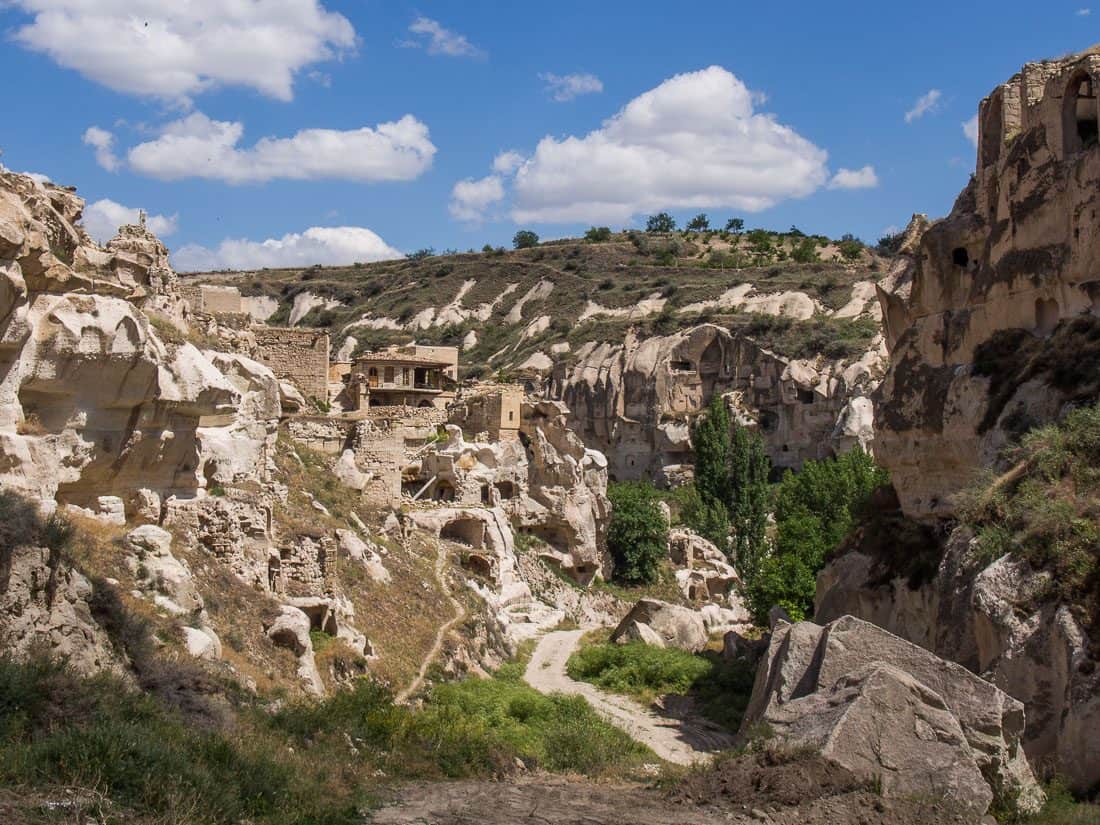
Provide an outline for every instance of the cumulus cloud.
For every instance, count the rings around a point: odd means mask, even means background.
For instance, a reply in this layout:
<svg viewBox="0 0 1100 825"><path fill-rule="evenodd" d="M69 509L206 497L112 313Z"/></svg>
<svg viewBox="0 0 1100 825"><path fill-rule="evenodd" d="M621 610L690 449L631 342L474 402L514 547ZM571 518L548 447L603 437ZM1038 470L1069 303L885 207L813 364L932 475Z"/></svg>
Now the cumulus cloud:
<svg viewBox="0 0 1100 825"><path fill-rule="evenodd" d="M962 129L965 136L976 148L978 144L978 115L976 114L968 120L962 123Z"/></svg>
<svg viewBox="0 0 1100 825"><path fill-rule="evenodd" d="M489 207L504 199L505 193L502 179L495 174L478 180L466 179L458 182L453 186L449 208L450 214L457 219L469 222L477 222L483 220Z"/></svg>
<svg viewBox="0 0 1100 825"><path fill-rule="evenodd" d="M718 65L703 70L675 76L632 100L598 129L582 137L545 137L515 175L511 216L518 222L622 222L641 212L670 208L730 207L749 212L763 210L786 199L807 196L827 182L827 153L768 114L754 112L755 97L737 77Z"/></svg>
<svg viewBox="0 0 1100 825"><path fill-rule="evenodd" d="M518 152L513 150L510 150L499 153L493 160L493 171L500 174L507 175L514 173L525 160L524 156Z"/></svg>
<svg viewBox="0 0 1100 825"><path fill-rule="evenodd" d="M125 206L109 199L100 199L86 206L83 215L83 224L89 235L101 245L116 235L119 227L124 224L137 224L139 220L139 208ZM156 214L147 216L147 225L150 230L162 238L172 235L178 228L178 214L167 216Z"/></svg>
<svg viewBox="0 0 1100 825"><path fill-rule="evenodd" d="M355 47L355 31L345 16L326 10L319 0L267 0L263 2L227 3L222 0L192 0L176 3L146 0L11 0L11 4L32 16L32 20L14 30L14 39L26 48L45 54L57 63L117 91L188 104L192 96L217 86L244 86L281 101L292 99L294 75L304 67L348 53Z"/></svg>
<svg viewBox="0 0 1100 825"><path fill-rule="evenodd" d="M1075 12L1076 16L1082 17L1086 17L1091 15L1091 8L1080 8Z"/></svg>
<svg viewBox="0 0 1100 825"><path fill-rule="evenodd" d="M278 238L255 241L244 239L225 239L214 249L195 244L185 245L172 254L173 265L180 271L198 271L228 269L249 269L320 265L347 265L357 262L366 262L402 258L401 252L385 243L379 235L364 227L343 226L339 227L312 227L300 233L291 233Z"/></svg>
<svg viewBox="0 0 1100 825"><path fill-rule="evenodd" d="M351 130L305 129L288 138L264 137L250 147L239 147L245 126L240 122L212 120L199 111L166 126L158 138L132 147L127 155L130 167L138 173L164 180L198 177L236 184L261 182L276 179L338 179L365 182L415 179L430 167L436 148L430 140L427 126L409 114L397 121Z"/></svg>
<svg viewBox="0 0 1100 825"><path fill-rule="evenodd" d="M417 37L402 42L400 45L413 48L425 48L429 54L456 57L485 57L484 52L469 41L465 36L444 27L438 21L422 16L414 20L407 30Z"/></svg>
<svg viewBox="0 0 1100 825"><path fill-rule="evenodd" d="M842 168L829 180L828 189L864 189L877 187L879 182L874 168L870 164L859 169L853 170Z"/></svg>
<svg viewBox="0 0 1100 825"><path fill-rule="evenodd" d="M583 73L563 75L558 75L551 73L542 73L538 76L544 81L547 93L557 102L566 102L572 100L581 95L602 92L603 85L599 78L591 74Z"/></svg>
<svg viewBox="0 0 1100 825"><path fill-rule="evenodd" d="M114 145L115 137L111 132L95 126L88 127L82 137L83 143L94 148L96 163L104 169L111 172L117 171L120 165L120 160L114 152Z"/></svg>
<svg viewBox="0 0 1100 825"><path fill-rule="evenodd" d="M917 100L912 108L905 113L904 117L905 123L911 123L929 113L933 112L937 109L942 97L942 92L937 89L931 89Z"/></svg>

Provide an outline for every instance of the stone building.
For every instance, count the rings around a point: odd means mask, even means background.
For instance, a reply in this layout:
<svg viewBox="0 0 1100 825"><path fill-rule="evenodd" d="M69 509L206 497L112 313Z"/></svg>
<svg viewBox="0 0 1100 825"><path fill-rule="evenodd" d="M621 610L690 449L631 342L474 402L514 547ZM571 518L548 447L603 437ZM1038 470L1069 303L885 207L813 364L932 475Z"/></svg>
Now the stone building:
<svg viewBox="0 0 1100 825"><path fill-rule="evenodd" d="M464 436L472 440L504 441L517 439L521 423L521 409L525 395L523 386L518 384L490 385L477 386L463 391L459 398L449 409L449 422L462 428Z"/></svg>
<svg viewBox="0 0 1100 825"><path fill-rule="evenodd" d="M458 363L458 349L451 347L427 347L415 344L362 355L354 361L348 377L346 407L353 410L382 406L433 407L443 409L455 398L455 385Z"/></svg>
<svg viewBox="0 0 1100 825"><path fill-rule="evenodd" d="M283 328L254 325L251 330L256 342L256 350L253 357L270 368L277 378L288 381L295 385L305 397L328 402L328 387L330 344L328 333L322 330L306 328Z"/></svg>

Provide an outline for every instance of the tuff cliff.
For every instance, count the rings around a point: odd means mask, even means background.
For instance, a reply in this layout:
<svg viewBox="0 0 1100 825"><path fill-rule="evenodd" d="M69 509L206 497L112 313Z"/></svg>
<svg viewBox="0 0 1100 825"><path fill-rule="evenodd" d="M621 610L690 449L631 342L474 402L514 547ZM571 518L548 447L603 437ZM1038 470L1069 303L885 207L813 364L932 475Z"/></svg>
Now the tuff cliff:
<svg viewBox="0 0 1100 825"><path fill-rule="evenodd" d="M931 223L918 215L910 225L895 266L879 286L891 362L875 397L876 457L889 468L901 511L859 531L818 577L816 620L824 623L850 612L979 672L1026 705L1027 725L1021 741L1034 766L1064 775L1081 791L1100 781L1100 755L1092 732L1100 721L1100 642L1089 604L1074 603L1057 582L1057 554L1070 552L1069 543L1053 544L1047 556L1026 553L1027 537L1007 532L1008 542L993 546L956 521L965 492L983 473L1000 476L980 497L1011 496L1025 482L1052 500L1061 488L1071 500L1084 501L1085 512L1061 509L1065 523L1089 528L1087 488L1027 460L1015 446L1028 429L1062 419L1076 406L1096 403L1100 386L1100 154L1096 89L1100 89L1100 47L1066 58L1029 64L980 103L978 169L947 218ZM1034 523L1024 529L1038 535L1049 528Z"/></svg>
<svg viewBox="0 0 1100 825"><path fill-rule="evenodd" d="M714 395L729 395L739 418L756 426L764 438L773 466L798 468L806 459L820 459L858 444L868 449L872 438L871 404L867 396L882 375L883 355L876 342L855 361L832 360L824 355L800 359L783 358L750 338L710 323L667 335L640 339L630 333L622 344L611 342L585 344L576 354L576 360L555 370L550 394L562 399L570 411L570 425L588 445L609 455L609 476L620 481L647 478L672 481L692 465L693 456L690 438L691 423Z"/></svg>
<svg viewBox="0 0 1100 825"><path fill-rule="evenodd" d="M1100 152L1096 146L1097 92L1100 82L1100 50L1095 48L1069 58L1030 64L980 103L978 168L948 217L932 224L918 217L910 227L898 261L879 288L891 364L875 398L877 453L889 469L906 513L919 518L952 516L954 495L973 480L977 470L992 465L1004 445L1029 427L1055 418L1067 402L1095 397L1100 376L1100 223Z"/></svg>

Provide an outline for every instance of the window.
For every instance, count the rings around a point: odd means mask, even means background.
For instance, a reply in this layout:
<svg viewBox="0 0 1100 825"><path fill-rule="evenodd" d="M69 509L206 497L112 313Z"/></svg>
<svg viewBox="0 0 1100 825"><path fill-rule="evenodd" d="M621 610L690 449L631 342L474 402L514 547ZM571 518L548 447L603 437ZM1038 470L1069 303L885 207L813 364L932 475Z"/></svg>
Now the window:
<svg viewBox="0 0 1100 825"><path fill-rule="evenodd" d="M384 379L385 383L390 384L394 383L394 378L395 372L394 367L390 366L384 368Z"/></svg>

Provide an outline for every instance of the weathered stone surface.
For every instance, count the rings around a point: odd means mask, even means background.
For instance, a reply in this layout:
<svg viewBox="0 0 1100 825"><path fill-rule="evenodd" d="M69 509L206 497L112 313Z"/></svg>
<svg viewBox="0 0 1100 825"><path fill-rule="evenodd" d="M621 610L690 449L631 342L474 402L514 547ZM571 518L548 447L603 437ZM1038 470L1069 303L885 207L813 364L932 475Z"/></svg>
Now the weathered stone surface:
<svg viewBox="0 0 1100 825"><path fill-rule="evenodd" d="M10 570L6 584L0 591L0 650L19 656L40 648L67 661L81 673L89 674L104 670L121 671L121 664L105 632L94 620L89 605L93 590L87 578L60 559L52 559L46 548L23 547L13 549Z"/></svg>
<svg viewBox="0 0 1100 825"><path fill-rule="evenodd" d="M1034 571L1025 563L1002 557L975 574L971 533L961 528L951 533L934 579L914 589L902 577L884 583L871 557L855 551L836 558L819 575L815 615L826 621L850 612L980 674L1025 704L1026 726L1022 736L1023 748L1034 765L1050 765L1082 791L1100 781L1100 743L1090 734L1100 722L1100 669L1096 661L1094 644L1067 607L1043 602L1041 596L1049 586L1049 574Z"/></svg>
<svg viewBox="0 0 1100 825"><path fill-rule="evenodd" d="M777 706L765 719L778 739L812 748L864 780L880 782L883 796L900 798L919 796L950 799L984 813L993 799L993 792L981 772L959 722L942 697L903 669L879 661L850 671L834 682L832 686Z"/></svg>
<svg viewBox="0 0 1100 825"><path fill-rule="evenodd" d="M1017 794L1024 809L1034 809L1042 798L1022 749L1024 711L1022 703L960 666L859 619L844 615L824 627L810 623L779 624L773 633L767 656L759 667L753 693L742 724L743 733L759 722L792 726L792 734L813 729L813 720L797 721L804 716L822 714L839 703L854 701L860 690L839 699L830 695L854 685L886 664L902 673L905 690L914 692L909 680L922 686L915 694L921 703L943 709L955 719L964 737L957 754L960 760L972 759L990 787ZM926 741L950 742L943 717L922 711L920 716L937 734ZM871 766L881 756L870 752L877 739L866 739L862 754L849 754L844 758ZM880 685L895 705L903 692L894 674ZM911 735L913 748L926 738L918 724ZM931 764L940 764L942 754L938 744L929 758ZM789 713L785 709L813 696L813 701ZM946 782L959 788L966 784L961 776ZM844 740L857 748L859 737ZM819 745L826 740L811 738L810 743Z"/></svg>
<svg viewBox="0 0 1100 825"><path fill-rule="evenodd" d="M1094 397L1099 377L1077 373L1074 362L1100 326L1100 236L1094 219L1100 194L1100 147L1077 136L1078 116L1065 107L1081 104L1084 121L1096 126L1096 97L1077 99L1082 84L1090 77L1093 90L1100 84L1100 53L1094 48L1077 55L1030 64L983 100L979 109L979 149L976 173L947 218L929 225L921 216L911 226L893 270L879 287L890 353L890 368L876 395L876 453L889 469L906 514L920 518L952 516L954 495L973 480L976 469L992 464L1008 439L1025 427L1054 419L1068 400ZM1047 353L1044 366L1036 356Z"/></svg>
<svg viewBox="0 0 1100 825"><path fill-rule="evenodd" d="M204 602L196 587L190 570L186 562L178 560L171 551L172 535L156 525L143 525L127 533L125 542L131 555L127 561L137 581L142 588L164 598L156 600L158 604L174 614L198 614L204 608Z"/></svg>
<svg viewBox="0 0 1100 825"><path fill-rule="evenodd" d="M789 361L715 325L705 324L673 334L640 340L629 335L624 343L589 343L579 349L570 367L563 364L555 370L551 393L569 406L570 424L587 444L610 457L609 473L616 480L668 477L668 468L692 463L689 421L704 408L715 394L728 395L739 416L759 426L773 465L799 467L804 460L822 458L870 437L865 423L871 409L861 405L858 421L846 406L851 397L866 394L882 375L884 351L878 348L856 364ZM838 417L843 413L846 421L838 427Z"/></svg>
<svg viewBox="0 0 1100 825"><path fill-rule="evenodd" d="M289 605L282 605L279 614L266 629L267 635L274 643L290 650L298 659L298 675L307 691L319 697L325 694L324 684L316 667L310 631L311 627L309 616L300 608Z"/></svg>
<svg viewBox="0 0 1100 825"><path fill-rule="evenodd" d="M648 633L632 627L636 625L644 626L661 638L665 646L674 647L691 652L699 652L707 646L708 634L701 614L688 608L649 598L644 598L638 601L612 634L611 641L628 641L635 637L645 641Z"/></svg>

